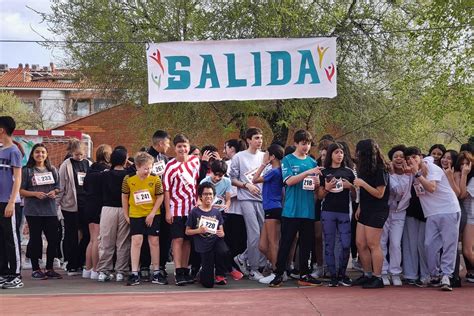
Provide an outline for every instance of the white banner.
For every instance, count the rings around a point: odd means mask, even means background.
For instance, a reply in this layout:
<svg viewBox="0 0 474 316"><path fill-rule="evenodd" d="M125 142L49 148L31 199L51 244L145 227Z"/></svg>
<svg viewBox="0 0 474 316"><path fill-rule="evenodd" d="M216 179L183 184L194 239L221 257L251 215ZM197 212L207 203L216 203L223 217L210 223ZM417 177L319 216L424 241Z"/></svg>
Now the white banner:
<svg viewBox="0 0 474 316"><path fill-rule="evenodd" d="M191 102L233 100L284 99L297 98L332 98L337 95L336 84L337 75L336 68L336 38L305 38L301 39L261 39L214 41L151 43L147 45L148 85L149 103L178 102Z"/></svg>

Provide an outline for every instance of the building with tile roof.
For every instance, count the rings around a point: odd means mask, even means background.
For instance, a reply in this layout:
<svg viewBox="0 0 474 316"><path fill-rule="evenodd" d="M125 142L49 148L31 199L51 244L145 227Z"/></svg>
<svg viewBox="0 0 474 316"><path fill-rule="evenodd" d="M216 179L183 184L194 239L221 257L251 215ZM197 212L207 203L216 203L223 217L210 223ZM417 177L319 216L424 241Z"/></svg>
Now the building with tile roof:
<svg viewBox="0 0 474 316"><path fill-rule="evenodd" d="M8 91L12 93L33 110L39 112L50 127L66 123L67 122L102 110L117 104L117 101L113 93L108 90L89 83L85 78L81 78L74 70L58 68L51 62L49 66L41 67L39 65L19 64L17 68L10 68L5 64L0 64L0 92Z"/></svg>

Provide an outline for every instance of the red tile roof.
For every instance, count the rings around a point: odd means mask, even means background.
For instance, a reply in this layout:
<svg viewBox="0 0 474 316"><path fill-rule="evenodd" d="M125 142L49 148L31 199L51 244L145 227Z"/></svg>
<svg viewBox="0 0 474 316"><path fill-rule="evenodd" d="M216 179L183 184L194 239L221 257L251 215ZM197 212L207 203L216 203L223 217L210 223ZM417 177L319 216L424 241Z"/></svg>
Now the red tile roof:
<svg viewBox="0 0 474 316"><path fill-rule="evenodd" d="M67 90L74 89L86 89L94 88L93 86L77 79L73 79L69 78L75 73L68 69L55 69L54 72L47 73L43 78L36 78L32 80L31 73L36 73L28 67L20 67L18 68L12 68L0 76L0 89L5 88L14 90L16 88L23 89L27 88L36 89L63 89ZM74 80L74 82L61 82L61 80Z"/></svg>

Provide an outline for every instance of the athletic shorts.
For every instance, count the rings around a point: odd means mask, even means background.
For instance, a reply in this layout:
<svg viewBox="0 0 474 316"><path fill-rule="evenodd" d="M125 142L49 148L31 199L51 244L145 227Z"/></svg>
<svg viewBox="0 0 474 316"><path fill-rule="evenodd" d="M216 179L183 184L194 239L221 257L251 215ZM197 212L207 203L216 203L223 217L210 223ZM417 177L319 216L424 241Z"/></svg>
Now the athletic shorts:
<svg viewBox="0 0 474 316"><path fill-rule="evenodd" d="M149 227L147 226L145 221L147 217L134 218L130 218L130 234L133 235L140 235L159 236L160 230L160 215L155 215L154 219L151 226Z"/></svg>
<svg viewBox="0 0 474 316"><path fill-rule="evenodd" d="M373 228L377 228L382 229L389 215L389 211L365 212L361 211L360 216L358 222L366 226L368 226Z"/></svg>
<svg viewBox="0 0 474 316"><path fill-rule="evenodd" d="M170 227L170 235L171 239L175 239L180 238L189 239L189 237L185 233L187 218L187 216L173 216L173 221Z"/></svg>
<svg viewBox="0 0 474 316"><path fill-rule="evenodd" d="M275 208L271 209L265 210L265 220L268 219L272 219L281 220L281 218L282 208Z"/></svg>

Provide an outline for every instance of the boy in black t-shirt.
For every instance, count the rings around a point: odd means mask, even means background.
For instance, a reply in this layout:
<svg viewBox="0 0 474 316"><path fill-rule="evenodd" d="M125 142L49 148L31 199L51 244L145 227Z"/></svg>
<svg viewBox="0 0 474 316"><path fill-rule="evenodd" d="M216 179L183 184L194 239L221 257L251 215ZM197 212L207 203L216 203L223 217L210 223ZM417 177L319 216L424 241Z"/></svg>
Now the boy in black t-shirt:
<svg viewBox="0 0 474 316"><path fill-rule="evenodd" d="M195 207L190 213L187 220L185 233L189 236L193 236L194 239L195 251L201 255L201 266L200 281L203 286L209 288L213 288L214 284L225 285L227 282L225 278L225 273L229 271L234 279L240 279L243 275L236 270L232 270L230 259L230 253L228 248L224 241L223 219L219 209L211 207L215 194L215 188L213 184L209 182L205 182L198 187L198 195L202 205ZM216 276L214 278L214 267Z"/></svg>

